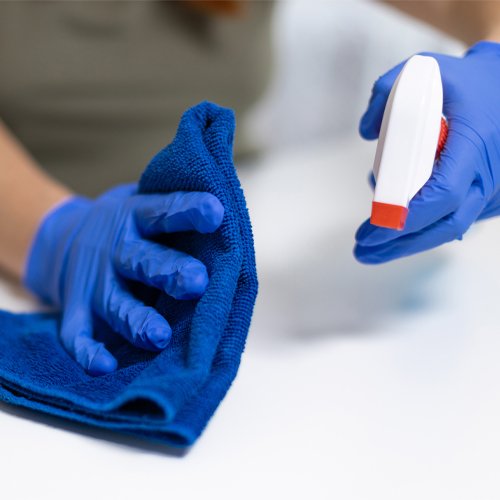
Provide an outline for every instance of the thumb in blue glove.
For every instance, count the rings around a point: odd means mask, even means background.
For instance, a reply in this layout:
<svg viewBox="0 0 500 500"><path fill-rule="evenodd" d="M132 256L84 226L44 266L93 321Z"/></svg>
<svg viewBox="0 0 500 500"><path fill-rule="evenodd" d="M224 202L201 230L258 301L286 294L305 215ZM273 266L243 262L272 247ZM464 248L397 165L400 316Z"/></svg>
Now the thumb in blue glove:
<svg viewBox="0 0 500 500"><path fill-rule="evenodd" d="M136 195L136 185L126 185L112 189L94 201L81 197L74 197L47 214L39 227L28 256L24 277L24 284L42 299L60 307L62 311L61 341L68 353L92 376L103 375L117 370L117 361L103 344L93 340L93 315L97 315L135 346L152 351L161 351L170 341L171 329L166 320L154 309L137 300L128 289L127 280L137 280L164 291L176 299L185 300L198 298L205 292L209 279L205 265L191 256L146 239L157 234L193 230L203 233L216 231L222 221L224 210L220 202L212 194L197 192L178 192L167 194Z"/></svg>
<svg viewBox="0 0 500 500"><path fill-rule="evenodd" d="M427 250L462 237L474 221L500 214L500 93L498 89L500 82L500 44L492 42L478 42L461 58L435 54L422 54L434 57L439 64L443 82L444 104L443 111L449 122L448 139L429 180L410 202L409 211L404 230L398 231L374 226L367 220L357 231L354 255L361 262L369 264L381 263ZM378 137L385 107L390 91L404 64L402 63L381 77L374 86L368 109L360 122L360 134L366 139L374 139Z"/></svg>

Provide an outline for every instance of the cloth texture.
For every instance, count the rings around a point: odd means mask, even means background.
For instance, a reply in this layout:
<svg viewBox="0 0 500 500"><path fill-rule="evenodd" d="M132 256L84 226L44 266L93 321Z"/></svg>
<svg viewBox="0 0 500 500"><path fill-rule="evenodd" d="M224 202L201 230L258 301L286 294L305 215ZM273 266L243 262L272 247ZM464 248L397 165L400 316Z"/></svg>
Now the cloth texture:
<svg viewBox="0 0 500 500"><path fill-rule="evenodd" d="M236 376L250 323L258 286L251 226L243 194L232 161L232 146L235 122L233 111L205 102L184 113L174 141L154 157L141 178L138 190L143 193L182 191L206 191L216 196L225 208L222 226L214 233L202 235L194 231L162 235L158 240L165 245L186 252L206 264L210 280L206 293L198 300L181 301L139 283L133 284L137 296L160 311L172 327L172 340L164 351L157 353L135 347L96 318L95 338L103 342L118 361L118 371L101 377L91 377L66 353L59 340L60 315L56 314L13 314L0 311L0 397L7 402L93 425L135 435L176 446L189 446L197 439Z"/></svg>

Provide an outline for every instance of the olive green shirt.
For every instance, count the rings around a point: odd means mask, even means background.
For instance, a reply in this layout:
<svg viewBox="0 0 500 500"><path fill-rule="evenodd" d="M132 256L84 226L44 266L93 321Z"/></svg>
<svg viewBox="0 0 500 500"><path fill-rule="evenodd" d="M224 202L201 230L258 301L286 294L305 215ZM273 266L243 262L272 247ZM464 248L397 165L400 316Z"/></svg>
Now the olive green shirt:
<svg viewBox="0 0 500 500"><path fill-rule="evenodd" d="M48 172L81 194L94 195L118 183L136 181L152 156L172 141L182 112L199 102L208 100L233 109L238 119L263 91L268 80L270 68L270 19L272 4L264 1L248 2L242 19L209 16L176 2L45 2L41 1L25 2L0 2L0 117ZM235 146L237 154L244 153L248 146L237 130Z"/></svg>

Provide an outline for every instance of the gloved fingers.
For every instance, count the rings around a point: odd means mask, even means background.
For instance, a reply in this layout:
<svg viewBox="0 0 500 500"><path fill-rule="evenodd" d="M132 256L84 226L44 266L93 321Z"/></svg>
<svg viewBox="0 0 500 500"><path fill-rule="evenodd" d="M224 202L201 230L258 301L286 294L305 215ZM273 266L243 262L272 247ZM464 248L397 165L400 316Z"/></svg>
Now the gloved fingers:
<svg viewBox="0 0 500 500"><path fill-rule="evenodd" d="M365 139L370 140L377 139L379 135L386 104L393 85L406 62L404 61L379 78L374 84L368 108L361 119L359 127L360 135Z"/></svg>
<svg viewBox="0 0 500 500"><path fill-rule="evenodd" d="M210 193L200 192L175 192L167 194L141 195L135 215L135 221L140 232L143 236L147 237L163 233L194 230L203 234L214 232L221 224L224 213L224 208L218 199Z"/></svg>
<svg viewBox="0 0 500 500"><path fill-rule="evenodd" d="M89 375L96 376L104 375L115 371L117 367L117 361L106 349L102 343L96 341L92 338L93 332L92 312L86 307L70 305L66 307L64 312L60 336L63 345L72 358L76 360L85 370Z"/></svg>
<svg viewBox="0 0 500 500"><path fill-rule="evenodd" d="M484 207L484 198L481 186L473 183L466 198L457 210L430 226L417 232L411 233L386 243L375 246L365 246L357 244L354 250L354 255L359 262L367 264L377 264L382 263L428 250L456 239L461 239L463 235L478 217Z"/></svg>
<svg viewBox="0 0 500 500"><path fill-rule="evenodd" d="M94 311L105 320L113 330L119 333L127 340L137 347L151 351L162 351L170 341L172 331L168 323L156 310L133 297L127 290L123 289L120 282L116 278L106 279L105 291L106 295L105 300L101 297L93 302Z"/></svg>
<svg viewBox="0 0 500 500"><path fill-rule="evenodd" d="M120 241L115 250L113 258L113 262L116 270L122 277L133 280L140 281L147 285L152 286L164 291L175 299L186 300L199 298L205 291L208 285L209 279L205 265L198 260L184 253L147 240L139 239Z"/></svg>
<svg viewBox="0 0 500 500"><path fill-rule="evenodd" d="M371 171L368 177L368 182L372 192L374 191L376 186L376 182L375 177L373 171Z"/></svg>
<svg viewBox="0 0 500 500"><path fill-rule="evenodd" d="M356 234L356 242L364 247L381 245L411 233L417 232L432 224L458 209L468 195L469 190L475 179L476 173L473 167L480 153L473 143L466 139L459 131L450 129L447 141L430 179L415 196L410 202L409 210L404 229L400 231L375 226L366 221L358 230Z"/></svg>
<svg viewBox="0 0 500 500"><path fill-rule="evenodd" d="M500 197L498 193L486 206L479 216L477 220L483 220L488 218L497 216L500 212Z"/></svg>
<svg viewBox="0 0 500 500"><path fill-rule="evenodd" d="M359 129L360 135L367 140L372 140L378 138L387 101L390 93L395 82L407 60L406 60L396 66L377 80L374 85L367 110L361 119ZM444 96L443 106L445 115L449 118L457 107L463 106L462 98L456 94L456 77L448 78L449 74L454 74L454 72L448 70L460 60L458 58L441 54L423 52L418 55L434 57L432 58L436 59L440 68L442 77Z"/></svg>

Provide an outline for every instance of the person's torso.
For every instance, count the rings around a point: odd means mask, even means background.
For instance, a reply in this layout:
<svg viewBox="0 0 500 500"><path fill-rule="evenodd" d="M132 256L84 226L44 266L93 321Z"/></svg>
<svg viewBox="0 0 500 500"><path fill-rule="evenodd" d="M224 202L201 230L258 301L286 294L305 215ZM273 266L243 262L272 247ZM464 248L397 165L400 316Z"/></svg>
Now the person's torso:
<svg viewBox="0 0 500 500"><path fill-rule="evenodd" d="M245 15L240 20L208 16L177 2L0 2L0 116L42 165L52 174L79 192L95 194L116 183L136 180L152 156L172 140L181 115L185 110L204 99L234 109L237 119L262 92L268 79L270 64L270 4L266 2L247 2ZM236 134L237 153L246 149Z"/></svg>

